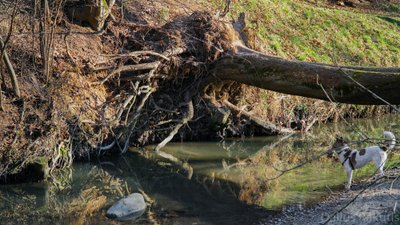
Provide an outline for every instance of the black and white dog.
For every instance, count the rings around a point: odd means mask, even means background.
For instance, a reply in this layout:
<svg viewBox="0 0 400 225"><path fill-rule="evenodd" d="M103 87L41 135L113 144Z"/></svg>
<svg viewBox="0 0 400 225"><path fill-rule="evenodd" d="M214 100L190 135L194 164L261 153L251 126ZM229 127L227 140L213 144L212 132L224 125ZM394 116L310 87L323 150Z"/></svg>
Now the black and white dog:
<svg viewBox="0 0 400 225"><path fill-rule="evenodd" d="M346 190L349 190L351 185L353 172L354 169L363 167L369 162L373 161L375 165L378 170L378 175L383 177L384 173L383 168L385 164L387 157L386 151L391 149L395 147L396 142L395 137L393 133L388 131L384 131L384 137L387 142L386 146L372 146L359 150L352 150L344 139L340 137L338 137L330 150L328 150L328 156L332 156L335 151L337 153L340 161L344 167L347 174L347 179Z"/></svg>

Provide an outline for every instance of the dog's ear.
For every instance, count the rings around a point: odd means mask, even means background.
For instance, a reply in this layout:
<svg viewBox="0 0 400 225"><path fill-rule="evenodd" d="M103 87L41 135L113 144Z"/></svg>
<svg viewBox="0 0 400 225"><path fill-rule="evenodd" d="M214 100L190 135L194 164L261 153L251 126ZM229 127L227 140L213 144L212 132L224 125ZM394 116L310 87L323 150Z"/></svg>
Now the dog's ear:
<svg viewBox="0 0 400 225"><path fill-rule="evenodd" d="M343 142L344 140L344 138L342 136L338 135L336 135L336 141L340 141Z"/></svg>

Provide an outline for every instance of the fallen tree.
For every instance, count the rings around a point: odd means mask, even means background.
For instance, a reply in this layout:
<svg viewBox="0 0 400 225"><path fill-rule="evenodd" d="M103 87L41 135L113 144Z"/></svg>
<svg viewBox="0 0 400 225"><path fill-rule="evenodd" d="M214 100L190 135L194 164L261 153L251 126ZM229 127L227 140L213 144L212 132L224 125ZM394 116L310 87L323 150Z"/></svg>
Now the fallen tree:
<svg viewBox="0 0 400 225"><path fill-rule="evenodd" d="M111 22L100 32L83 32L69 27L64 33L62 26L57 27L54 41L59 63L47 86L39 83L47 83L43 70L34 70L46 65L29 66L37 76L39 84L34 79L26 81L22 87L22 99L29 99L25 93L30 93L30 99L24 109L9 99L5 102L14 109L10 117L22 118L20 111L30 116L17 127L11 140L3 144L0 155L4 162L4 169L0 169L0 176L11 171L9 164L14 168L27 167L26 155L32 155L32 161L42 156L40 161L52 168L63 168L71 163L71 157L90 160L91 156L97 156L112 152L125 153L131 145L141 146L151 143L161 143L154 150L161 156L172 159L161 150L171 140L206 140L224 138L224 131L234 127L232 136L278 134L287 131L287 123L276 123L251 114L251 110L238 107L242 84L247 84L270 90L296 95L340 102L359 104L385 104L361 87L367 88L394 105L400 103L397 87L400 81L399 68L371 68L338 66L292 61L254 51L243 46L238 35L229 22L224 21L208 12L196 12L191 15L179 17L161 26L131 22ZM5 154L5 149L29 149L14 159ZM37 98L46 103L44 108L35 109ZM33 116L37 111L49 112L37 119ZM23 36L18 36L13 44L26 42ZM31 127L37 127L37 132L17 132L21 130L30 131ZM261 132L242 132L247 128L256 129ZM39 87L32 95L30 86ZM53 127L58 127L57 133L49 133ZM25 60L17 63L36 63L34 61ZM54 125L44 126L46 121L52 121ZM79 42L85 44L73 49L68 46L80 46ZM38 34L32 39L38 43ZM8 132L4 128L3 137ZM293 111L287 110L291 117ZM68 140L62 143L61 139Z"/></svg>
<svg viewBox="0 0 400 225"><path fill-rule="evenodd" d="M233 53L223 57L215 62L212 74L216 79L229 80L283 93L325 100L331 100L335 102L354 104L377 105L387 104L366 90L367 89L384 99L392 104L400 104L400 92L398 89L400 86L400 68L385 68L363 67L340 66L296 61L292 61L260 53L239 45L235 45ZM328 92L329 97L320 86L321 84Z"/></svg>
<svg viewBox="0 0 400 225"><path fill-rule="evenodd" d="M127 87L124 91L130 92L128 83L136 82L136 90L142 88L153 90L150 96L146 95L135 112L135 104L125 112L126 127L116 132L116 144L122 142L121 148L124 153L129 143L146 144L150 142L162 143L156 147L157 153L169 141L176 140L175 135L180 134L181 139L188 140L192 136L201 137L197 132L215 121L211 119L218 108L227 107L239 117L243 115L261 129L270 130L270 134L288 132L283 128L271 126L270 122L262 120L249 114L235 106L235 102L219 97L222 93L235 91L238 86L226 81L234 81L238 84L245 84L288 94L352 104L379 105L386 104L382 99L394 104L400 104L400 92L396 91L400 83L400 68L383 68L340 66L288 60L254 51L244 46L239 37L244 36L238 34L230 23L206 12L196 12L191 15L177 19L159 28L140 28L131 39L136 40L143 39L142 47L131 51L110 56L112 65L98 65L108 71L108 75L94 85L105 85L121 89L120 85ZM181 116L186 111L184 102L193 102L193 108L190 115L182 123ZM130 43L127 43L125 49L131 49ZM159 112L158 117L154 118L155 112ZM143 105L148 105L145 111ZM224 129L222 123L219 129ZM199 122L202 126L196 127ZM141 97L136 95L134 99Z"/></svg>

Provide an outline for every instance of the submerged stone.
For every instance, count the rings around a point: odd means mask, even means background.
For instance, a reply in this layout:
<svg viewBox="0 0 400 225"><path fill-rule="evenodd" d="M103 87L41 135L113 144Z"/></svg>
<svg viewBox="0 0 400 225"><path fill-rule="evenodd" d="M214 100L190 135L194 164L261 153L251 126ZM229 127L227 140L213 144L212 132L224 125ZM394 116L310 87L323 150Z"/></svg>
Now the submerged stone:
<svg viewBox="0 0 400 225"><path fill-rule="evenodd" d="M125 221L126 220L133 220L139 217L145 212L146 208L146 204L143 197L140 193L133 193L115 203L110 209L108 209L106 216L109 218Z"/></svg>

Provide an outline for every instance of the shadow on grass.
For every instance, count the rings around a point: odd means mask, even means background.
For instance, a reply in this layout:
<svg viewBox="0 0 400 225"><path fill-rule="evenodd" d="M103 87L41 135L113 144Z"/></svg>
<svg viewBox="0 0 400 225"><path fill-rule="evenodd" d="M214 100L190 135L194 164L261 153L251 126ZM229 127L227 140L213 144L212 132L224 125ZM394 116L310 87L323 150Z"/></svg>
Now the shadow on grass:
<svg viewBox="0 0 400 225"><path fill-rule="evenodd" d="M383 20L398 26L400 27L400 21L396 19L394 19L390 17L383 16L379 16L377 17Z"/></svg>

